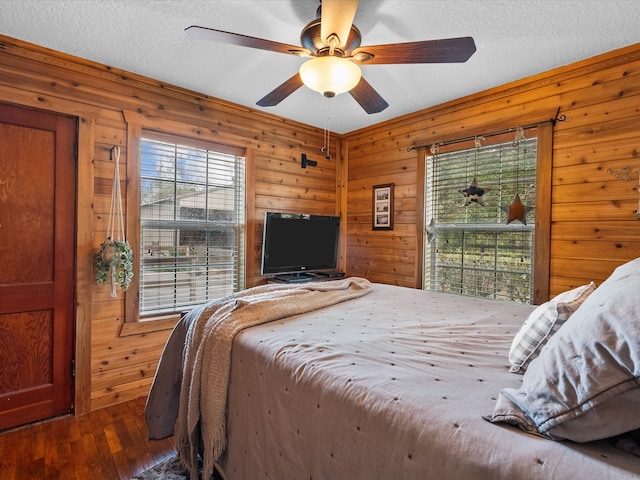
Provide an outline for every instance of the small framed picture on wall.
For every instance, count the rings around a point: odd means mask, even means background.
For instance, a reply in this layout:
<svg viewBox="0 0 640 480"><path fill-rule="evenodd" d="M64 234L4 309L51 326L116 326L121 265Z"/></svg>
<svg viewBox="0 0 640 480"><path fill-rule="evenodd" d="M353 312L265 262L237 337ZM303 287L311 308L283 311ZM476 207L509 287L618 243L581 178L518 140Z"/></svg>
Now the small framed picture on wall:
<svg viewBox="0 0 640 480"><path fill-rule="evenodd" d="M393 230L394 196L394 186L393 182L388 184L378 185L373 186L372 209L373 218L372 229L375 230Z"/></svg>

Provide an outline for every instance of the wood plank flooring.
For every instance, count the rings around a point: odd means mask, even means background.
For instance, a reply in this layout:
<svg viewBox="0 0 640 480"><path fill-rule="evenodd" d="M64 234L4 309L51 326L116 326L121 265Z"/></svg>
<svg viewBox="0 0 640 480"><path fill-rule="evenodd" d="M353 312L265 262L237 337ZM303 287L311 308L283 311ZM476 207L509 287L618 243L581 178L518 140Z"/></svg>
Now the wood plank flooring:
<svg viewBox="0 0 640 480"><path fill-rule="evenodd" d="M128 480L132 477L172 456L175 452L172 438L156 441L147 440L147 428L144 417L145 397L95 411L83 416L67 416L0 433L0 480L80 479L105 480Z"/></svg>

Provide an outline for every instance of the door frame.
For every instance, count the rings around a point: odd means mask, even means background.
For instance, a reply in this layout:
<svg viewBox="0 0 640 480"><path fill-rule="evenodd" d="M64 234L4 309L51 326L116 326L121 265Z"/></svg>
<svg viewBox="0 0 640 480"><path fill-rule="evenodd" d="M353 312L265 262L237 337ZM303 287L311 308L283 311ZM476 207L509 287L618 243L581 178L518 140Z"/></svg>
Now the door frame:
<svg viewBox="0 0 640 480"><path fill-rule="evenodd" d="M92 336L91 323L92 288L93 283L93 257L94 253L93 236L93 202L79 201L79 199L94 199L94 183L93 160L95 149L95 123L99 114L98 110L91 110L78 116L76 192L76 297L75 320L75 366L76 370L74 390L75 415L83 415L91 412L91 340ZM86 110L86 106L81 107Z"/></svg>

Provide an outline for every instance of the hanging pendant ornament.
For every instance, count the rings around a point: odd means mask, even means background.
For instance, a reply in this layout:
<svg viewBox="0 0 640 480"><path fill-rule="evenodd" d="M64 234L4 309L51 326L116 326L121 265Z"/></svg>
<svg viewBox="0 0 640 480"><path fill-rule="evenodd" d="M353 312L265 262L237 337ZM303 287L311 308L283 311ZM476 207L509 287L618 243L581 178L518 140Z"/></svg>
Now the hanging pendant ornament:
<svg viewBox="0 0 640 480"><path fill-rule="evenodd" d="M480 187L475 177L474 178L470 185L466 188L458 191L465 197L465 202L464 206L467 207L473 203L477 203L479 205L484 206L484 195L491 190L490 188Z"/></svg>
<svg viewBox="0 0 640 480"><path fill-rule="evenodd" d="M535 208L524 204L521 199L519 193L517 193L519 189L519 170L520 154L519 150L520 144L526 139L523 127L518 127L516 130L515 137L513 143L514 148L518 149L518 163L516 167L516 194L511 204L507 206L500 206L501 209L506 212L507 216L506 224L509 224L514 221L518 220L524 225L528 224L526 218L528 213Z"/></svg>
<svg viewBox="0 0 640 480"><path fill-rule="evenodd" d="M436 219L432 218L426 229L427 242L432 244L433 240L435 240L437 232L436 227L435 220Z"/></svg>
<svg viewBox="0 0 640 480"><path fill-rule="evenodd" d="M435 240L437 232L436 227L435 218L432 217L428 225L425 230L426 230L426 234L427 242L431 243ZM433 143L430 148L430 152L433 159L433 163L435 164L437 154L439 150L439 145Z"/></svg>
<svg viewBox="0 0 640 480"><path fill-rule="evenodd" d="M474 177L470 185L466 188L458 191L465 197L465 202L464 206L467 207L473 203L484 206L484 195L491 190L490 188L480 187L477 182L476 178ZM475 152L474 153L474 169L477 173L477 160L478 152L482 146L482 142L486 139L481 136L476 136L474 139Z"/></svg>
<svg viewBox="0 0 640 480"><path fill-rule="evenodd" d="M517 192L511 204L507 206L500 206L501 209L506 212L507 216L507 220L506 225L516 220L520 221L522 224L527 225L526 217L528 213L534 209L534 207L524 205L518 193Z"/></svg>

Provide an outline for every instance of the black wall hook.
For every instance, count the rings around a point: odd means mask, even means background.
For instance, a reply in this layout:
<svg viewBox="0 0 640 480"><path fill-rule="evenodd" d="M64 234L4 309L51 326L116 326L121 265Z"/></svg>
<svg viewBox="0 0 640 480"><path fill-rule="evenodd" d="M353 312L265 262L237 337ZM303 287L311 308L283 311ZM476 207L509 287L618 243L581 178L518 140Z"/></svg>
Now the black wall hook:
<svg viewBox="0 0 640 480"><path fill-rule="evenodd" d="M305 169L307 166L313 166L313 167L317 166L317 161L311 160L307 158L306 154L302 153L304 154L301 154L301 168Z"/></svg>

